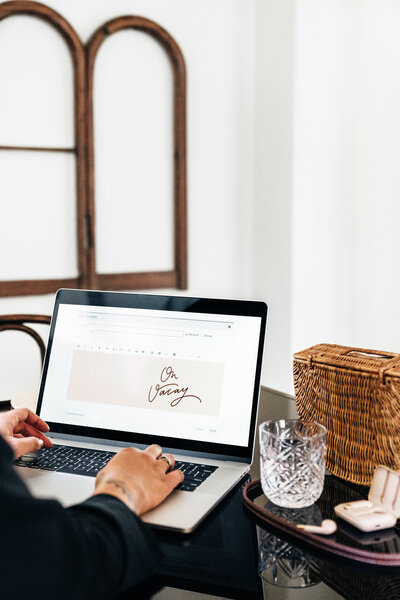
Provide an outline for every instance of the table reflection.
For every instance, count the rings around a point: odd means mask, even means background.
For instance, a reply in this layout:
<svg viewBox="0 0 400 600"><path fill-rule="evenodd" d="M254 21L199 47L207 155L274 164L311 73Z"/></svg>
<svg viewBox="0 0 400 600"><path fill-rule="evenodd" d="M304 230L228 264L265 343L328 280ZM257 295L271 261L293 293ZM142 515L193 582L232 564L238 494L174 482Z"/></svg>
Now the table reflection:
<svg viewBox="0 0 400 600"><path fill-rule="evenodd" d="M278 599L312 600L320 598L362 600L400 600L400 568L380 567L368 564L358 563L335 556L328 556L296 544L288 537L275 535L278 531L259 526L258 530L259 550L259 560L258 571L265 583L266 597L270 600ZM290 522L319 525L323 519L334 517L333 507L337 502L355 500L364 496L365 490L329 476L327 476L323 496L312 506L300 509L288 509L276 506L262 495L257 500L267 511ZM400 527L369 533L360 532L349 524L339 519L338 530L332 537L338 542L380 553L400 553Z"/></svg>
<svg viewBox="0 0 400 600"><path fill-rule="evenodd" d="M289 543L264 529L259 529L259 573L265 581L283 588L306 588L321 582L321 561L316 558L309 553ZM290 522L319 525L323 517L317 505L298 509L289 509L280 507L267 500L264 508L269 512Z"/></svg>

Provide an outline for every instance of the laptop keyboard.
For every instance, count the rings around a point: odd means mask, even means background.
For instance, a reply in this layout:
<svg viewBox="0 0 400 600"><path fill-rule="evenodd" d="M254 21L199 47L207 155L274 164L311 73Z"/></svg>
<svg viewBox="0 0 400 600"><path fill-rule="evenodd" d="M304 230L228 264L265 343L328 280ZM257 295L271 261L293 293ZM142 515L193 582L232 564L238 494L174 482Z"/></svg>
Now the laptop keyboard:
<svg viewBox="0 0 400 600"><path fill-rule="evenodd" d="M218 467L216 466L193 463L189 463L180 461L175 461L175 468L183 471L185 477L184 481L176 488L184 491L192 492L212 474Z"/></svg>
<svg viewBox="0 0 400 600"><path fill-rule="evenodd" d="M83 475L95 477L100 469L104 467L114 455L115 453L84 448L59 445L54 445L50 448L44 448L37 452L27 454L22 456L15 462L16 466L23 467Z"/></svg>
<svg viewBox="0 0 400 600"><path fill-rule="evenodd" d="M24 455L15 461L15 466L45 470L96 477L98 471L102 469L116 453L85 448L64 446L65 445L54 445L50 448L42 448L40 451ZM187 491L192 492L202 483L218 468L217 466L176 461L175 468L184 471L185 479L177 488L183 491Z"/></svg>

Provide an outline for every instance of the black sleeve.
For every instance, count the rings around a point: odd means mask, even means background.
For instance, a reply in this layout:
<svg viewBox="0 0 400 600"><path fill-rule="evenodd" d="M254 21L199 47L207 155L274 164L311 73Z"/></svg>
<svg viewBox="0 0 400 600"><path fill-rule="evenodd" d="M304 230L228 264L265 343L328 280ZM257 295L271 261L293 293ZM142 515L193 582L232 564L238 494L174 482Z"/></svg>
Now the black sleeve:
<svg viewBox="0 0 400 600"><path fill-rule="evenodd" d="M119 593L137 584L152 574L161 557L159 549L149 529L120 501L112 496L104 495L95 496L80 504L65 510L57 501L34 498L16 473L12 465L12 451L0 435L0 581L1 597L16 600L33 600L47 598L59 600L71 600L110 599Z"/></svg>

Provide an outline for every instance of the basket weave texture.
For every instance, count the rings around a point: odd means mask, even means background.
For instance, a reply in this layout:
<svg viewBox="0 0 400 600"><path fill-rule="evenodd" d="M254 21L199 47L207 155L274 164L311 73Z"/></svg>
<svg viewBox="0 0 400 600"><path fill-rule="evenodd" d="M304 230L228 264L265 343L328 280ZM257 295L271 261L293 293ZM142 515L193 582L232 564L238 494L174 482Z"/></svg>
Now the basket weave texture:
<svg viewBox="0 0 400 600"><path fill-rule="evenodd" d="M381 464L400 471L400 354L327 344L320 344L294 354L293 366L296 406L299 417L303 420L321 423L327 428L327 443L326 466L331 473L345 480L364 485L370 485L375 467Z"/></svg>

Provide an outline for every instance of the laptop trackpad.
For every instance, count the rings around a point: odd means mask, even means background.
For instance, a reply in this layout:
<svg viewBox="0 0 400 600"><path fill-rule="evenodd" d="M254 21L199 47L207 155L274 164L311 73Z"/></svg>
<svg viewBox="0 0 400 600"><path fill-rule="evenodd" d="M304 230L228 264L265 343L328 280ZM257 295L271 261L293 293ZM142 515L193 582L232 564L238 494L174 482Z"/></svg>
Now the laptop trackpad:
<svg viewBox="0 0 400 600"><path fill-rule="evenodd" d="M92 495L94 488L95 479L91 477L54 472L25 468L15 467L18 473L34 496L41 498L54 498L61 502L64 506L69 506L83 501Z"/></svg>

